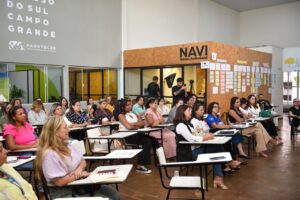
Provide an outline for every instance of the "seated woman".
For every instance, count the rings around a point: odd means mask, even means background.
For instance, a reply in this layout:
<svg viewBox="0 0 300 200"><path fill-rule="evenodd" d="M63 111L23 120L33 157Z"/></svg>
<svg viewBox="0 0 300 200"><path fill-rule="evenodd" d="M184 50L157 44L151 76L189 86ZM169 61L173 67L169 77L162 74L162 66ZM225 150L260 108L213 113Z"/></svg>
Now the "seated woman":
<svg viewBox="0 0 300 200"><path fill-rule="evenodd" d="M184 104L184 101L182 99L178 99L174 104L176 104L171 108L171 112L170 110L168 117L167 122L173 122L174 117L175 119L176 111L179 106Z"/></svg>
<svg viewBox="0 0 300 200"><path fill-rule="evenodd" d="M242 130L242 134L247 134L254 133L256 137L255 136L256 142L256 151L258 155L264 157L269 157L263 152L267 150L266 144L273 141L269 134L261 124L262 123L257 123L257 125L255 126L249 127ZM248 116L243 115L243 113L239 110L240 106L240 99L237 97L233 97L230 102L230 109L228 117L231 123L238 123L245 122L248 118Z"/></svg>
<svg viewBox="0 0 300 200"><path fill-rule="evenodd" d="M83 127L91 123L89 121L88 123L88 118L85 113L81 111L81 104L79 100L75 100L71 102L70 110L66 115L67 119L72 123L74 124L78 124L80 126L78 127Z"/></svg>
<svg viewBox="0 0 300 200"><path fill-rule="evenodd" d="M97 109L97 105L95 104L94 103L93 98L91 97L89 97L87 102L86 113L89 119L93 119L95 118L94 114Z"/></svg>
<svg viewBox="0 0 300 200"><path fill-rule="evenodd" d="M137 96L136 101L136 102L133 107L132 110L133 113L139 116L143 119L144 119L144 115L146 111L145 110L144 104L144 100L143 96Z"/></svg>
<svg viewBox="0 0 300 200"><path fill-rule="evenodd" d="M0 118L0 129L1 133L4 127L8 122L8 114L9 110L13 107L12 106L10 103L6 102L4 103L3 104L1 109L2 111L2 116Z"/></svg>
<svg viewBox="0 0 300 200"><path fill-rule="evenodd" d="M51 107L50 109L49 116L63 116L65 122L69 128L73 128L80 127L82 126L79 124L72 124L66 117L63 113L63 109L61 105L58 103L54 103Z"/></svg>
<svg viewBox="0 0 300 200"><path fill-rule="evenodd" d="M107 97L106 95L106 99L105 97L107 104L107 108L112 114L114 112L115 108L115 106L112 101L112 96L108 95Z"/></svg>
<svg viewBox="0 0 300 200"><path fill-rule="evenodd" d="M278 144L283 144L277 133L277 129L273 121L271 120L265 120L261 122L264 127L272 138L276 140ZM253 115L251 116L258 117L259 117L259 112L260 114L261 110L256 98L253 94L252 94L248 96L248 112Z"/></svg>
<svg viewBox="0 0 300 200"><path fill-rule="evenodd" d="M170 112L170 108L166 105L165 106L165 102L164 98L160 98L159 101L158 107L157 109L158 113L164 117L165 119L166 122L167 120L167 116L168 116Z"/></svg>
<svg viewBox="0 0 300 200"><path fill-rule="evenodd" d="M67 114L65 113L69 112L69 104L68 100L64 97L61 97L60 100L59 104L60 104L62 108L63 114Z"/></svg>
<svg viewBox="0 0 300 200"><path fill-rule="evenodd" d="M94 115L95 115L95 119L99 124L103 124L105 125L111 122L115 122L114 116L113 115L107 108L107 101L104 99L100 99L99 101L99 105Z"/></svg>
<svg viewBox="0 0 300 200"><path fill-rule="evenodd" d="M32 105L31 109L28 113L28 121L33 125L37 124L40 125L45 123L47 119L47 117L46 113L42 108L42 103L40 101L36 100L32 103Z"/></svg>
<svg viewBox="0 0 300 200"><path fill-rule="evenodd" d="M206 121L211 128L221 129L232 128L230 125L225 125L222 121L218 113L219 113L219 104L216 102L211 102L208 106L208 115L206 119ZM243 158L248 159L248 157L244 151L242 146L243 138L240 134L235 134L232 138L231 142L237 148L239 155L239 157ZM233 151L232 154L233 159L236 159L236 152Z"/></svg>
<svg viewBox="0 0 300 200"><path fill-rule="evenodd" d="M66 118L73 124L76 124L76 127L84 127L91 124L90 120L89 122L88 119L88 118L85 113L81 111L81 104L79 100L73 100L70 106L70 111L66 114ZM83 140L85 135L85 131L79 130L78 131L74 131L70 132L70 136L71 138L79 140Z"/></svg>
<svg viewBox="0 0 300 200"><path fill-rule="evenodd" d="M36 200L38 199L33 190L31 184L26 181L16 170L6 163L7 156L7 152L5 148L3 147L1 141L0 143L0 195L0 199L28 200Z"/></svg>
<svg viewBox="0 0 300 200"><path fill-rule="evenodd" d="M26 120L26 115L25 115L23 107L19 106L16 106L11 108L8 114L9 123L5 125L3 130L4 134L4 138L6 138L6 145L9 150L16 150L27 149L37 147L38 142L34 134L34 130L32 126Z"/></svg>
<svg viewBox="0 0 300 200"><path fill-rule="evenodd" d="M73 190L69 187L65 188L59 188L81 178L89 177L89 173L85 170L86 166L86 162L83 158L81 153L76 150L75 148L68 144L69 136L68 128L62 117L56 116L50 116L45 124L41 135L39 149L36 160L36 176L41 183L43 176L47 182L59 187L49 188L50 195L53 199L63 197L72 197L72 193L78 196L90 196L92 193L96 196L108 197L114 200L119 200L120 198L118 192L114 188L105 185L97 186L83 186L79 189L77 188Z"/></svg>
<svg viewBox="0 0 300 200"><path fill-rule="evenodd" d="M191 142L199 142L209 140L214 138L214 135L210 133L206 134L202 136L194 136L192 133L194 132L194 128L192 124L190 122L192 109L188 106L186 105L182 105L177 108L177 110L176 115L174 119L174 123L176 126L175 130L178 138L181 142L183 140ZM211 153L222 152L224 151L222 145L207 145L205 149L203 146L198 147L196 146L191 146L193 157L195 159L197 159L198 154L204 153ZM222 165L220 164L215 164L213 167L215 178L213 182L214 182L214 188L219 187L222 189L229 189L224 185L223 180L223 176ZM205 151L206 148L206 152Z"/></svg>
<svg viewBox="0 0 300 200"><path fill-rule="evenodd" d="M161 131L150 132L150 136L151 136L159 140L163 143L164 152L167 159L176 157L176 142L175 133L174 133L170 130L164 127L163 132L163 141L161 141ZM147 108L145 115L145 126L154 127L158 125L158 124L162 124L166 122L165 121L164 119L157 111L158 104L157 99L154 98L150 98L147 103Z"/></svg>
<svg viewBox="0 0 300 200"><path fill-rule="evenodd" d="M135 134L135 135L128 137L125 139L126 143L130 144L134 144L141 145L143 150L142 152L138 154L138 165L136 170L139 172L144 173L149 173L153 172L151 170L146 168L145 165L147 165L151 163L151 148L155 149L159 147L158 143L155 139L150 136L142 134ZM123 99L123 100L120 104L119 113L118 117L120 124L120 130L132 130L136 129L141 128L144 126L144 122L142 121L140 117L132 112L132 105L131 101L127 99Z"/></svg>

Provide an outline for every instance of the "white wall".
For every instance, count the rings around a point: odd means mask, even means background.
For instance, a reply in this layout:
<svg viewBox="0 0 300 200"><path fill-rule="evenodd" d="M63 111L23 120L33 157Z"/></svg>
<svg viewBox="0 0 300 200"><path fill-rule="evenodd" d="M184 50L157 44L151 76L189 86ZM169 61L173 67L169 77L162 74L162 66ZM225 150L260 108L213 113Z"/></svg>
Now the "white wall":
<svg viewBox="0 0 300 200"><path fill-rule="evenodd" d="M197 41L205 41L212 40L237 45L239 44L239 13L209 0L128 0L124 0L126 9L122 11L126 12L124 16L123 24L126 24L123 34L123 40L125 40L122 50L170 45L194 42Z"/></svg>
<svg viewBox="0 0 300 200"><path fill-rule="evenodd" d="M223 6L209 0L198 0L197 19L198 19L197 26L197 41L215 41L235 45L239 45L239 36L240 34L239 29L240 23L239 16L240 18L239 12Z"/></svg>
<svg viewBox="0 0 300 200"><path fill-rule="evenodd" d="M290 47L300 46L300 1L292 3L284 4L276 6L258 9L242 12L240 14L240 45L244 47L266 45L278 46L283 48Z"/></svg>

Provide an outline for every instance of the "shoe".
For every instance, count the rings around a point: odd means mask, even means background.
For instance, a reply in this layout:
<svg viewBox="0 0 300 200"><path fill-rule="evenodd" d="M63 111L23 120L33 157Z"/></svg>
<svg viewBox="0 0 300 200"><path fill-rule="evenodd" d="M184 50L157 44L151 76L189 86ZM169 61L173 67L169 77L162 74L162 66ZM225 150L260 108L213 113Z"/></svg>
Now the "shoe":
<svg viewBox="0 0 300 200"><path fill-rule="evenodd" d="M145 166L138 166L136 169L137 172L148 174L152 172L149 168L148 170Z"/></svg>
<svg viewBox="0 0 300 200"><path fill-rule="evenodd" d="M225 176L230 175L235 173L235 170L232 169L228 167L223 170Z"/></svg>
<svg viewBox="0 0 300 200"><path fill-rule="evenodd" d="M241 165L247 165L249 163L247 161L243 161L242 160Z"/></svg>
<svg viewBox="0 0 300 200"><path fill-rule="evenodd" d="M223 181L219 180L214 180L213 182L213 186L214 188L218 188L219 187L221 189L226 190L229 188L225 185L224 185Z"/></svg>
<svg viewBox="0 0 300 200"><path fill-rule="evenodd" d="M237 157L245 159L249 159L249 157L244 155L240 155Z"/></svg>

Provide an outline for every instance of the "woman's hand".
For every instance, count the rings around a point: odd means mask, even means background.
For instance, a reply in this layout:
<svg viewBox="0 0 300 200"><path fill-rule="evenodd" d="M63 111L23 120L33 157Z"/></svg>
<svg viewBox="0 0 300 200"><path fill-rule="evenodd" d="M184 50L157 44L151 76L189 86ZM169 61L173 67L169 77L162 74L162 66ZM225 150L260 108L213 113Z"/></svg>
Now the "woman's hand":
<svg viewBox="0 0 300 200"><path fill-rule="evenodd" d="M78 167L78 168L74 170L74 171L70 173L70 176L74 176L76 180L77 179L78 179L82 177L83 169L80 167Z"/></svg>
<svg viewBox="0 0 300 200"><path fill-rule="evenodd" d="M209 140L214 139L214 134L209 133L204 136L203 137L203 141L205 141Z"/></svg>
<svg viewBox="0 0 300 200"><path fill-rule="evenodd" d="M81 177L85 177L84 178L89 176L90 173L86 171L84 171L81 173Z"/></svg>

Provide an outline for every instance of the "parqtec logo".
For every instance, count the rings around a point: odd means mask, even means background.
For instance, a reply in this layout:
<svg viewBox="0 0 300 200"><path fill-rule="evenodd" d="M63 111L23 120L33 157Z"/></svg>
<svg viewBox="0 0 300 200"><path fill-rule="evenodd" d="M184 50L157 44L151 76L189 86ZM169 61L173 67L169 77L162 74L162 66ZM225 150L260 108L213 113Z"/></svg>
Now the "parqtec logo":
<svg viewBox="0 0 300 200"><path fill-rule="evenodd" d="M25 49L25 43L20 41L9 41L8 45L8 49L11 50L17 50L24 51Z"/></svg>

